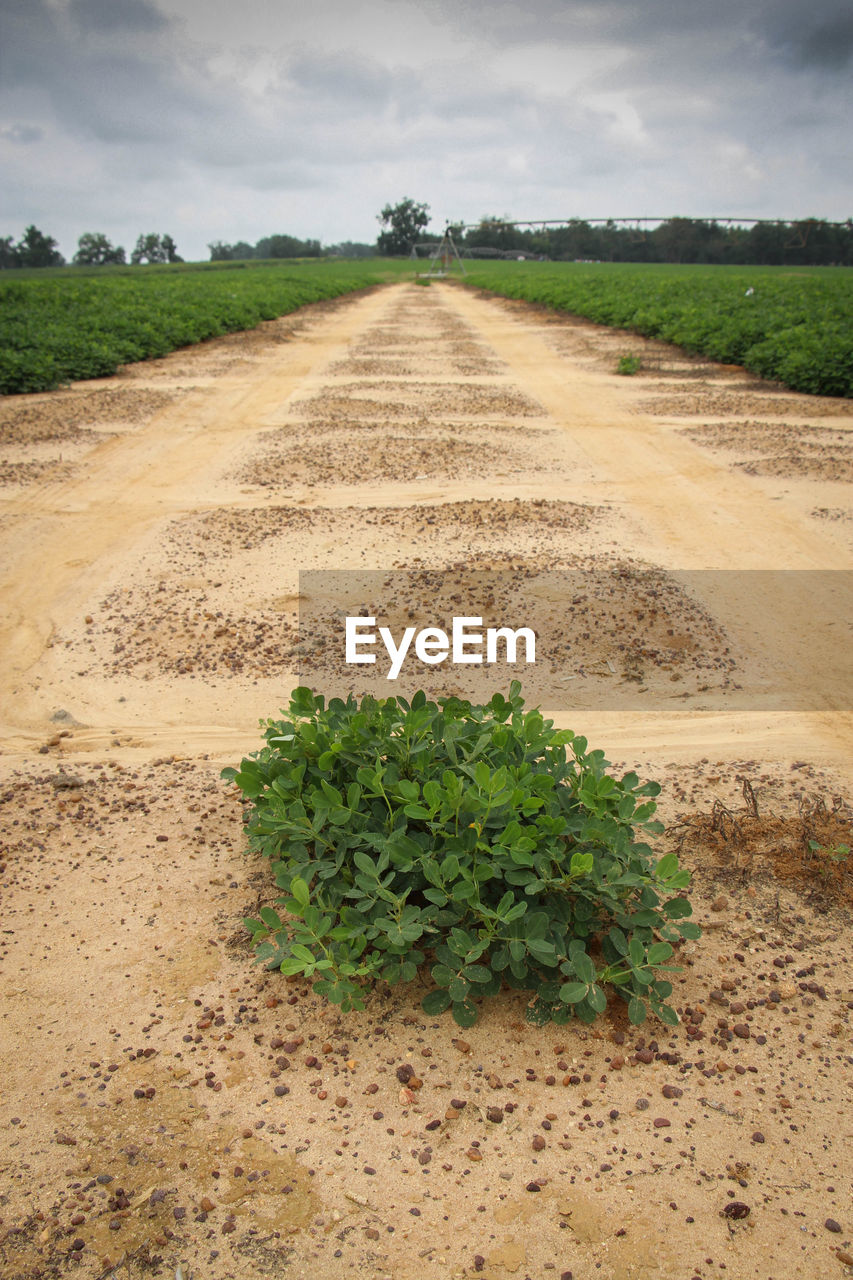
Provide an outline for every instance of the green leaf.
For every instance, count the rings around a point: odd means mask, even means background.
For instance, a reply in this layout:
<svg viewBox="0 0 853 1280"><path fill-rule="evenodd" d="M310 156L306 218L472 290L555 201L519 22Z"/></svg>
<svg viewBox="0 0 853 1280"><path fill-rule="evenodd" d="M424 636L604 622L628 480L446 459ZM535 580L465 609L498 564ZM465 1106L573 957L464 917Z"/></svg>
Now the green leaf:
<svg viewBox="0 0 853 1280"><path fill-rule="evenodd" d="M617 953L622 956L627 956L629 952L628 942L623 931L615 926L609 930L608 935Z"/></svg>
<svg viewBox="0 0 853 1280"><path fill-rule="evenodd" d="M444 1012L451 1004L451 997L446 989L436 988L423 997L421 1004L422 1010L430 1016L437 1016Z"/></svg>
<svg viewBox="0 0 853 1280"><path fill-rule="evenodd" d="M623 822L630 822L634 814L636 806L633 795L626 795L619 800L617 808L618 817Z"/></svg>
<svg viewBox="0 0 853 1280"><path fill-rule="evenodd" d="M646 1020L647 1014L645 1003L636 997L632 997L629 1002L628 1007L628 1017L632 1025L640 1025Z"/></svg>
<svg viewBox="0 0 853 1280"><path fill-rule="evenodd" d="M594 984L589 987L587 999L591 1007L598 1013L604 1012L607 1006L607 997L601 986Z"/></svg>
<svg viewBox="0 0 853 1280"><path fill-rule="evenodd" d="M255 799L262 795L264 788L263 780L254 773L247 770L235 773L233 779L246 797L250 799Z"/></svg>
<svg viewBox="0 0 853 1280"><path fill-rule="evenodd" d="M559 997L564 1003L571 1004L576 1004L586 998L588 988L586 983L580 982L565 983L560 988Z"/></svg>
<svg viewBox="0 0 853 1280"><path fill-rule="evenodd" d="M441 803L443 795L441 786L434 780L430 780L423 785L423 797L426 803L432 808L438 808Z"/></svg>
<svg viewBox="0 0 853 1280"><path fill-rule="evenodd" d="M459 858L454 854L450 854L444 858L440 866L440 873L443 880L454 880L458 877L460 869Z"/></svg>
<svg viewBox="0 0 853 1280"><path fill-rule="evenodd" d="M660 919L659 914L656 910L650 909L635 911L631 916L631 924L632 928L655 928L659 923Z"/></svg>
<svg viewBox="0 0 853 1280"><path fill-rule="evenodd" d="M490 781L490 771L488 765L483 761L477 761L474 767L473 774L475 780L478 786L483 790L488 790Z"/></svg>
<svg viewBox="0 0 853 1280"><path fill-rule="evenodd" d="M670 919L681 919L692 915L692 907L688 900L683 897L672 899L663 904L663 910L665 915Z"/></svg>
<svg viewBox="0 0 853 1280"><path fill-rule="evenodd" d="M529 938L527 941L527 948L529 952L535 959L548 964L556 964L557 956L556 950L553 944L547 940L535 938Z"/></svg>
<svg viewBox="0 0 853 1280"><path fill-rule="evenodd" d="M518 844L510 848L510 856L512 860L516 865L529 867L534 865L534 861L532 853Z"/></svg>
<svg viewBox="0 0 853 1280"><path fill-rule="evenodd" d="M463 1028L470 1028L477 1020L478 1014L475 1005L469 1000L465 1000L452 1003L452 1015L456 1023Z"/></svg>
<svg viewBox="0 0 853 1280"><path fill-rule="evenodd" d="M500 974L494 972L490 974L488 982L482 984L478 984L478 989L474 994L478 997L490 997L498 994L502 986L502 979Z"/></svg>
<svg viewBox="0 0 853 1280"><path fill-rule="evenodd" d="M474 964L466 966L463 972L464 977L470 982L478 984L482 984L489 983L492 978L492 973L490 969L484 965Z"/></svg>
<svg viewBox="0 0 853 1280"><path fill-rule="evenodd" d="M669 853L660 859L655 868L656 874L660 879L667 880L679 870L679 863L677 855L673 853Z"/></svg>
<svg viewBox="0 0 853 1280"><path fill-rule="evenodd" d="M354 810L358 808L362 793L362 789L357 782L351 782L347 788L347 804L350 809Z"/></svg>
<svg viewBox="0 0 853 1280"><path fill-rule="evenodd" d="M415 820L426 820L430 818L430 811L420 804L411 803L406 805L402 808L405 815Z"/></svg>
<svg viewBox="0 0 853 1280"><path fill-rule="evenodd" d="M495 909L496 915L506 917L507 912L511 909L514 901L514 895L510 889L501 898Z"/></svg>
<svg viewBox="0 0 853 1280"><path fill-rule="evenodd" d="M511 959L518 961L522 960L526 953L526 947L524 941L519 938L511 938L508 943L509 954Z"/></svg>
<svg viewBox="0 0 853 1280"><path fill-rule="evenodd" d="M448 985L448 991L452 1000L457 1003L463 1001L467 998L470 988L470 984L466 978L460 974L455 974L451 979Z"/></svg>
<svg viewBox="0 0 853 1280"><path fill-rule="evenodd" d="M308 886L304 880L300 877L296 877L291 881L290 888L290 892L300 907L304 908L308 905L310 898L310 894Z"/></svg>
<svg viewBox="0 0 853 1280"><path fill-rule="evenodd" d="M291 693L290 706L290 714L297 718L307 718L312 716L314 709L314 694L308 687L300 686Z"/></svg>

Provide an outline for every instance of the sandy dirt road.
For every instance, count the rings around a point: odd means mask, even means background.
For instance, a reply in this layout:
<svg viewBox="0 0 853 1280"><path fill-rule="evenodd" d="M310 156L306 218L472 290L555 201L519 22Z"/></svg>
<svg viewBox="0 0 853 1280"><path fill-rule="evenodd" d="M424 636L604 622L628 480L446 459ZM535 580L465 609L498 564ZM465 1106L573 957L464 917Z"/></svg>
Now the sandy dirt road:
<svg viewBox="0 0 853 1280"><path fill-rule="evenodd" d="M91 728L75 744L97 747L116 725L142 742L243 744L289 686L278 648L274 670L254 672L253 688L233 699L233 673L176 697L172 681L149 671L143 700L75 671L81 621L101 611L105 584L127 581L129 565L143 596L152 573L193 592L192 579L178 573L172 544L140 564L140 549L156 546L165 525L180 534L180 521L257 505L320 509L405 508L406 504L500 498L570 502L599 518L594 543L608 527L617 543L645 563L695 574L690 584L750 647L776 648L808 678L814 711L849 702L833 697L839 678L851 687L849 631L833 579L819 571L850 568L849 547L839 546L836 522L796 519L784 492L768 491L658 416L644 413L631 384L598 367L572 366L555 354L547 328L461 290L433 286L426 337L417 336L424 309L407 301L407 341L391 355L341 357L366 333L388 334L384 318L401 308L394 290L371 294L262 360L182 395L136 433L119 432L98 445L68 479L24 489L5 506L11 573L2 584L6 734L22 729L31 742L61 703L75 701L74 717ZM274 578L282 587L273 600L294 596L294 568L388 567L387 544L360 529L354 536L363 555L347 556L348 533L339 527L330 538L308 537L310 559L294 560L288 538L264 543L257 582ZM804 734L822 755L836 743L843 759L851 747L851 718L841 715L790 718L780 714L737 718L744 751L784 738L786 751ZM652 723L661 749L676 753L688 716L662 716L658 705L642 712L637 726L644 741ZM603 712L605 729L632 750L631 713L614 718ZM241 604L247 612L268 601L244 579ZM564 542L575 555L591 549L586 534ZM725 721L702 730L725 741L733 730ZM841 404L832 423L837 436L851 425ZM255 449L247 483L240 483L242 461ZM737 576L735 571L787 570L789 574ZM812 482L816 508L827 485ZM458 531L451 528L447 549L452 555ZM406 543L395 536L396 564ZM470 403L459 403L458 387L467 390ZM235 583L220 588L233 602Z"/></svg>
<svg viewBox="0 0 853 1280"><path fill-rule="evenodd" d="M335 1277L591 1274L623 1280L727 1274L784 1277L844 1274L853 1240L849 1115L851 983L846 869L834 864L803 880L806 837L836 846L849 830L853 735L849 597L841 570L853 570L853 417L848 403L796 395L639 339L476 295L454 284L397 284L57 393L0 401L0 628L0 800L4 826L0 1122L9 1150L0 1160L0 1270L4 1276L194 1274ZM627 1033L617 1019L592 1030L528 1028L519 998L503 997L465 1037L420 1013L421 988L372 997L366 1014L337 1015L302 986L253 969L238 922L272 896L264 867L244 857L239 806L217 771L258 746L258 720L279 710L296 680L299 570L409 574L405 609L427 612L437 580L474 569L537 581L531 600L568 650L583 618L604 628L534 691L545 709L631 768L664 782L663 813L695 877L697 912L707 931L687 956L679 1029ZM577 612L557 575L615 572L626 588ZM730 698L780 671L799 680L780 710ZM637 573L651 569L671 582L657 626L637 603ZM594 666L607 627L624 637L603 670ZM628 350L643 357L638 378L616 377L616 361ZM412 1100L396 1075L408 1063L424 1081ZM751 1208L744 1220L720 1215L733 1199Z"/></svg>

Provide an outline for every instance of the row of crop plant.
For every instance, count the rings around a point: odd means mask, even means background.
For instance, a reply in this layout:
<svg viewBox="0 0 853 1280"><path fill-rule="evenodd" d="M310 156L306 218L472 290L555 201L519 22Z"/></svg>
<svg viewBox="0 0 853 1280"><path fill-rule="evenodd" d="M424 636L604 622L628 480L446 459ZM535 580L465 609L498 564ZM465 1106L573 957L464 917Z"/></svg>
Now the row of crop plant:
<svg viewBox="0 0 853 1280"><path fill-rule="evenodd" d="M164 355L172 350L231 332L248 329L310 303L343 295L381 282L386 275L379 264L326 262L315 264L235 265L230 269L146 268L144 274L100 268L97 275L50 272L14 277L0 283L0 394L48 390L72 381L111 375L123 364Z"/></svg>
<svg viewBox="0 0 853 1280"><path fill-rule="evenodd" d="M853 396L853 274L848 269L799 271L769 268L733 269L695 266L668 267L616 264L493 262L467 266L467 283L507 297L521 299L666 341L721 362L741 365L750 371L802 392L847 397Z"/></svg>

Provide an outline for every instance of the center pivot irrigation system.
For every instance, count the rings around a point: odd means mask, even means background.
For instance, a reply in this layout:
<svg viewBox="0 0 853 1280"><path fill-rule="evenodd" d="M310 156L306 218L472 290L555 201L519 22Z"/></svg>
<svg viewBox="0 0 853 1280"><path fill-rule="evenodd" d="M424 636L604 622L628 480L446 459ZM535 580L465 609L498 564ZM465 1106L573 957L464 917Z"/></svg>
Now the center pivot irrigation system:
<svg viewBox="0 0 853 1280"><path fill-rule="evenodd" d="M454 240L450 225L447 225L440 243L418 244L412 245L411 256L414 260L420 257L418 250L428 250L430 254L428 270L418 273L418 279L445 278L457 265L463 277L467 274L461 257ZM466 229L454 226L457 231Z"/></svg>
<svg viewBox="0 0 853 1280"><path fill-rule="evenodd" d="M459 251L453 236L472 230L490 230L504 228L529 228L544 231L550 227L567 227L578 224L634 229L644 237L649 226L658 226L669 221L674 221L673 217L626 217L542 219L521 220L517 219L483 220L473 224L447 223L441 242L431 242L413 245L410 256L416 260L428 255L430 267L424 272L418 273L420 279L442 278L458 267L462 275L466 274L462 256L470 258L473 254L463 246L463 256ZM845 226L845 223L828 223L817 218L793 219L776 219L729 216L689 217L685 221L721 225L728 227L741 226L747 227L786 224L798 235L797 247L805 247L810 228L820 222L832 226ZM517 255L520 260L533 255L520 251ZM507 256L517 256L510 250Z"/></svg>

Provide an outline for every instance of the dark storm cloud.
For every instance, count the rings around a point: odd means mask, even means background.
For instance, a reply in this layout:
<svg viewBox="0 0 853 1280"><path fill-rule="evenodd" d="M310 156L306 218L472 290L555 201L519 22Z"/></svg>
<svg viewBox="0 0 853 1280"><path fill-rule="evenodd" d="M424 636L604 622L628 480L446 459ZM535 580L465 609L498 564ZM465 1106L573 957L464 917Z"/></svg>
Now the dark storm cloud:
<svg viewBox="0 0 853 1280"><path fill-rule="evenodd" d="M2 0L0 7L0 84L7 87L39 79L39 48L54 39L55 17L43 0Z"/></svg>
<svg viewBox="0 0 853 1280"><path fill-rule="evenodd" d="M678 0L528 0L524 6L493 4L491 0L470 0L462 6L447 0L422 0L426 8L448 24L458 23L488 44L504 47L533 40L626 42L630 48L630 62L638 66L648 59L657 64L656 52L666 51L672 73L690 79L714 63L722 74L769 49L792 67L831 72L841 71L853 61L853 9L848 0L717 0L712 4L688 3ZM672 65L673 50L677 50L679 65ZM727 60L720 66L717 60L722 56Z"/></svg>
<svg viewBox="0 0 853 1280"><path fill-rule="evenodd" d="M352 52L339 54L308 50L295 52L288 60L284 74L285 81L310 98L339 103L343 100L358 103L363 109L380 107L386 104L402 86L394 72L377 61ZM406 77L411 91L411 77Z"/></svg>
<svg viewBox="0 0 853 1280"><path fill-rule="evenodd" d="M217 124L216 96L211 85L177 60L162 37L170 23L148 0L73 0L66 10L53 9L41 0L6 0L3 25L8 38L0 42L0 75L3 85L38 92L46 113L58 127L76 137L88 135L104 143L162 143L206 121Z"/></svg>
<svg viewBox="0 0 853 1280"><path fill-rule="evenodd" d="M170 25L169 20L155 5L146 0L69 0L69 15L84 34L122 32L130 35L141 32L155 32L164 30Z"/></svg>
<svg viewBox="0 0 853 1280"><path fill-rule="evenodd" d="M792 65L800 68L834 72L844 71L853 61L853 9L847 4L826 9L805 4L794 7L776 23L767 23L764 33L770 47L782 55Z"/></svg>
<svg viewBox="0 0 853 1280"><path fill-rule="evenodd" d="M544 216L662 213L848 216L846 108L853 16L838 0L715 0L714 6L667 0L421 0L313 0L311 5L254 0L236 6L224 0L0 0L0 157L7 171L0 185L1 220L29 222L42 207L68 223L67 235L98 225L99 210L115 209L123 228L144 205L175 211L173 228L196 238L195 253L212 237L255 239L275 228L332 238L372 238L378 208L408 193L431 204L435 217L475 218L486 212Z"/></svg>
<svg viewBox="0 0 853 1280"><path fill-rule="evenodd" d="M744 30L752 29L772 43L789 44L822 61L829 41L838 36L848 49L851 13L848 0L714 0L713 4L686 3L682 0L529 0L523 5L494 3L490 0L420 0L420 6L448 25L460 25L485 40L500 43L570 37L614 40L629 36L641 46L703 31L713 46L740 37ZM695 46L695 59L700 62L709 45Z"/></svg>
<svg viewBox="0 0 853 1280"><path fill-rule="evenodd" d="M687 3L683 0L596 0L529 0L523 5L494 3L490 0L467 0L463 5L450 0L424 0L425 6L448 24L459 24L485 41L503 45L534 40L617 40L628 37L643 44L656 42L679 32L724 31L743 16L745 6L742 0L715 0L714 5Z"/></svg>

